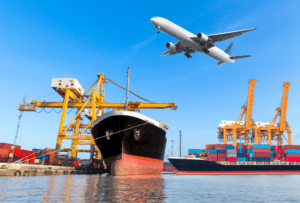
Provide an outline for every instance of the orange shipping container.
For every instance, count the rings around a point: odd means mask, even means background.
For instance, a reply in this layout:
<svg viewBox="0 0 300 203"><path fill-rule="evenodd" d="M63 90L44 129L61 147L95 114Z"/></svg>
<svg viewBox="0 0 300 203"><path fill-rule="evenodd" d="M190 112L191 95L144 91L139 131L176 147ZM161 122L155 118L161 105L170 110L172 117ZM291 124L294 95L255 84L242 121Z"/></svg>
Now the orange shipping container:
<svg viewBox="0 0 300 203"><path fill-rule="evenodd" d="M270 149L254 149L254 153L270 153Z"/></svg>

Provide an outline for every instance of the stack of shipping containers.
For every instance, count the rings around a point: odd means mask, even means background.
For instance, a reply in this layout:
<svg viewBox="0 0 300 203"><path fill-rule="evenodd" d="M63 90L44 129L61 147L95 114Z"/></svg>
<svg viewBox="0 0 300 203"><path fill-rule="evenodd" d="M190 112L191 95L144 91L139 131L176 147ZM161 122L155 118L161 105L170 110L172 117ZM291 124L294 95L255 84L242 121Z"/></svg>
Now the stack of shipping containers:
<svg viewBox="0 0 300 203"><path fill-rule="evenodd" d="M246 152L247 148L246 150L246 145L238 145L237 148L237 161L241 162L245 162L247 161L246 158Z"/></svg>
<svg viewBox="0 0 300 203"><path fill-rule="evenodd" d="M212 161L218 161L241 162L250 161L263 162L277 161L294 162L300 162L300 145L291 145L271 146L267 144L242 145L237 145L235 150L235 147L229 144L216 144L214 145L210 144L206 146L206 151L203 149L191 149L188 151L190 156L196 155L200 152L207 152L207 159L205 160Z"/></svg>
<svg viewBox="0 0 300 203"><path fill-rule="evenodd" d="M254 161L261 162L268 162L270 161L271 153L270 145L264 144L257 144L253 146L254 150Z"/></svg>
<svg viewBox="0 0 300 203"><path fill-rule="evenodd" d="M163 172L167 172L172 173L177 171L175 167L169 162L164 162L163 165Z"/></svg>

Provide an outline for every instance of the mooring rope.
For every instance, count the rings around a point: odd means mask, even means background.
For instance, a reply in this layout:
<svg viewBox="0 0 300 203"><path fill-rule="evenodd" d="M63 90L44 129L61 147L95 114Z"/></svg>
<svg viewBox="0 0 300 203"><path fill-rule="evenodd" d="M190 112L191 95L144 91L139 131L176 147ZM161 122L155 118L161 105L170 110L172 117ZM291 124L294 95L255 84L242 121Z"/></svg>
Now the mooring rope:
<svg viewBox="0 0 300 203"><path fill-rule="evenodd" d="M110 136L114 134L115 134L126 131L127 130L137 127L148 124L148 122L146 122L135 126L124 129L110 134L108 135ZM62 149L58 150L52 151L50 153L42 154L38 156L35 157L35 159L39 157L44 156L49 154L58 152L64 150ZM24 162L23 159L31 159L28 157L30 157L34 154L36 153L33 153L25 157L14 162L12 163L15 163L19 161ZM93 137L93 140L96 140L107 137L106 135L104 136L102 136L94 139ZM46 147L40 150L48 149L47 148L55 144L57 143L52 143L54 144L49 145Z"/></svg>
<svg viewBox="0 0 300 203"><path fill-rule="evenodd" d="M109 134L110 137L111 135L119 133L130 129L144 125L148 123L149 122L145 122L145 123L134 126L123 130L118 131L114 133ZM106 135L99 137L95 139L93 140L95 140L107 137Z"/></svg>

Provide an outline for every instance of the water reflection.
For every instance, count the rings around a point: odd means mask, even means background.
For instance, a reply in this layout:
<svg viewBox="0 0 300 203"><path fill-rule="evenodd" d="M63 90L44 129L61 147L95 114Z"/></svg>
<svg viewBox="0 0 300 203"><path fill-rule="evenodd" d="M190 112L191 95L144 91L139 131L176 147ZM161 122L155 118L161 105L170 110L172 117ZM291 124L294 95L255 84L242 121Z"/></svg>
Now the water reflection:
<svg viewBox="0 0 300 203"><path fill-rule="evenodd" d="M97 202L101 201L106 202L121 202L126 201L143 202L143 201L147 202L152 201L159 202L163 202L165 198L164 189L164 184L163 179L161 175L143 176L115 176L104 175L96 177L91 176L87 177L87 181L85 195L85 201Z"/></svg>
<svg viewBox="0 0 300 203"><path fill-rule="evenodd" d="M49 197L50 199L51 195L55 188L54 181L55 183L54 179L55 181L55 176L49 176L49 180L48 185L49 185L46 193L42 198L44 203L45 202L49 202Z"/></svg>

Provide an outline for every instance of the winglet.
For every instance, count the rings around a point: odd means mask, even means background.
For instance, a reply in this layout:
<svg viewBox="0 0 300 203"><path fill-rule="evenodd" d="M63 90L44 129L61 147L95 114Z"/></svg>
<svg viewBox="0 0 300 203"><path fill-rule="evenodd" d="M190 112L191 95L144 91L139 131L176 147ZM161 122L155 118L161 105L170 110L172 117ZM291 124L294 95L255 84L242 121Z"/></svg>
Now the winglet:
<svg viewBox="0 0 300 203"><path fill-rule="evenodd" d="M234 43L232 42L231 42L224 51L226 53L230 56L231 56L233 48Z"/></svg>

